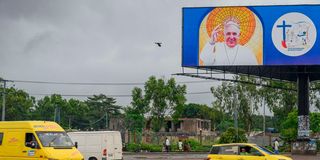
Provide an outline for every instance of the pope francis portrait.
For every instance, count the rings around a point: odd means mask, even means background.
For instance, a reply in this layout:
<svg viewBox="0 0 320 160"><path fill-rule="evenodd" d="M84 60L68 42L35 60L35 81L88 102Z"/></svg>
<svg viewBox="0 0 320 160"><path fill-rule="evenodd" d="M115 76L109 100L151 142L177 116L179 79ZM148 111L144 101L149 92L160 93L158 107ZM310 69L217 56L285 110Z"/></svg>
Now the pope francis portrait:
<svg viewBox="0 0 320 160"><path fill-rule="evenodd" d="M257 59L255 55L250 48L239 44L240 32L240 24L236 20L231 18L227 20L222 24L216 26L213 30L210 37L209 41L205 45L200 53L200 60L202 61L202 65L206 66L223 65L258 65ZM219 34L223 30L224 41L218 43L217 38Z"/></svg>

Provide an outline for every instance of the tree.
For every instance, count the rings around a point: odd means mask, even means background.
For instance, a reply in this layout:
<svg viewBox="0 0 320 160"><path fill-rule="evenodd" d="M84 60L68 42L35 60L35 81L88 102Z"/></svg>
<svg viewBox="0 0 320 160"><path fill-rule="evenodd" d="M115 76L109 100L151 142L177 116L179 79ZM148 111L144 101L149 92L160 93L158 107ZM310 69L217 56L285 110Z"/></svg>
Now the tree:
<svg viewBox="0 0 320 160"><path fill-rule="evenodd" d="M130 132L134 132L134 136L136 135L136 132L141 133L142 133L143 129L145 125L145 120L144 116L149 110L148 101L144 97L142 94L142 90L139 88L135 87L132 91L132 100L131 105L133 106L128 106L128 107L124 109L125 113L125 121L126 127ZM136 143L136 137L134 137L134 140Z"/></svg>
<svg viewBox="0 0 320 160"><path fill-rule="evenodd" d="M282 125L281 135L282 139L290 143L296 140L297 136L298 118L298 112L296 109L289 113L285 121L282 122L281 127Z"/></svg>
<svg viewBox="0 0 320 160"><path fill-rule="evenodd" d="M245 124L244 128L247 132L251 131L253 124L253 119L259 107L265 104L270 110L274 113L275 125L278 130L281 130L281 124L292 110L297 107L297 99L296 86L291 83L287 82L276 81L267 79L258 79L245 76L236 76L233 78L242 82L250 82L248 83L237 83L233 84L229 82L223 82L221 86L211 88L212 93L216 99L213 103L214 108L218 108L221 113L226 113L234 117L236 117L235 113L239 113L239 118L241 122ZM259 83L264 84L269 87L264 87L253 85ZM220 109L217 107L221 107Z"/></svg>
<svg viewBox="0 0 320 160"><path fill-rule="evenodd" d="M32 119L32 113L34 109L35 99L35 98L31 96L30 97L28 93L22 90L11 87L12 88L7 88L5 92L6 92L6 99L5 104L6 106L5 111L6 109L5 114L6 120L28 120ZM3 94L1 94L0 103L2 107L2 98ZM5 88L1 87L0 90L3 91L4 89ZM0 109L1 110L0 113L2 116L2 109Z"/></svg>
<svg viewBox="0 0 320 160"><path fill-rule="evenodd" d="M281 125L282 129L281 131L281 135L284 140L288 142L292 142L292 141L296 140L297 136L298 118L298 111L299 110L295 109L294 110L290 112L286 118L282 123ZM310 130L311 130L315 133L320 132L320 113L310 113Z"/></svg>
<svg viewBox="0 0 320 160"><path fill-rule="evenodd" d="M172 78L168 80L167 84L169 92L168 98L169 104L172 107L173 111L172 117L174 121L174 122L178 122L178 118L180 118L182 113L183 107L186 101L185 95L186 93L186 85L177 85L174 78Z"/></svg>
<svg viewBox="0 0 320 160"><path fill-rule="evenodd" d="M39 100L38 100L34 114L34 119L41 120L52 121L56 120L56 122L60 124L62 127L66 128L68 125L69 120L67 117L68 104L67 100L63 99L61 95L55 94L54 94L50 96L45 96L45 97Z"/></svg>
<svg viewBox="0 0 320 160"><path fill-rule="evenodd" d="M88 97L88 99L86 102L90 111L88 115L91 127L91 128L98 129L107 128L109 122L106 122L106 115L106 113L108 117L111 116L118 116L122 113L121 112L122 107L117 105L116 106L116 101L115 99L111 97L107 97L106 95L102 94L98 95L93 95L92 97ZM104 119L105 121L101 121Z"/></svg>
<svg viewBox="0 0 320 160"><path fill-rule="evenodd" d="M211 127L214 131L217 128L221 129L220 127L224 125L227 120L225 119L222 123L222 114L226 114L221 112L215 108L211 108L206 105L200 104L190 103L185 105L184 105L181 117L186 118L198 118L211 120ZM228 124L228 127L223 127L224 131L225 130L230 126ZM232 122L230 122L232 127Z"/></svg>
<svg viewBox="0 0 320 160"><path fill-rule="evenodd" d="M244 127L247 132L251 132L251 127L253 124L253 119L254 113L258 110L259 98L257 89L255 85L242 83L233 83L223 82L221 86L216 87L212 87L211 90L213 94L216 98L214 102L213 101L213 106L217 107L217 106L222 108L218 110L222 113L226 113L234 117L235 120L239 118L242 122L246 124ZM234 79L242 81L254 82L255 79L244 76L235 76Z"/></svg>
<svg viewBox="0 0 320 160"><path fill-rule="evenodd" d="M319 133L320 131L320 113L311 113L310 116L310 129L315 133Z"/></svg>
<svg viewBox="0 0 320 160"><path fill-rule="evenodd" d="M318 81L310 83L310 104L315 106L319 111L320 109L320 97L319 99L320 91L320 82Z"/></svg>
<svg viewBox="0 0 320 160"><path fill-rule="evenodd" d="M89 124L88 126L89 121L88 114L90 111L88 106L85 102L75 99L72 98L68 100L68 105L66 113L67 117L68 118L70 123L69 126L71 128L80 129L82 130L89 129Z"/></svg>
<svg viewBox="0 0 320 160"><path fill-rule="evenodd" d="M151 76L145 84L145 97L147 102L148 100L150 107L150 113L152 117L152 128L155 132L159 132L160 130L164 125L164 118L166 114L171 113L172 113L173 110L173 117L176 121L181 114L182 110L181 110L186 100L184 94L185 96L186 90L186 86L184 85L178 85L176 84L174 79L172 78L167 81L166 83L164 79L156 79L156 77L152 76Z"/></svg>
<svg viewBox="0 0 320 160"><path fill-rule="evenodd" d="M269 109L273 112L275 121L275 127L279 130L281 130L281 122L283 122L286 118L290 112L297 108L297 97L296 86L293 84L288 82L276 81L264 79L262 83L267 84L271 87L261 87L259 90L260 97L264 100Z"/></svg>
<svg viewBox="0 0 320 160"><path fill-rule="evenodd" d="M247 139L245 135L245 131L242 129L238 129L238 136L237 134L237 130L235 128L231 127L229 128L223 133L221 135L218 143L222 144L225 143L246 143L247 141Z"/></svg>

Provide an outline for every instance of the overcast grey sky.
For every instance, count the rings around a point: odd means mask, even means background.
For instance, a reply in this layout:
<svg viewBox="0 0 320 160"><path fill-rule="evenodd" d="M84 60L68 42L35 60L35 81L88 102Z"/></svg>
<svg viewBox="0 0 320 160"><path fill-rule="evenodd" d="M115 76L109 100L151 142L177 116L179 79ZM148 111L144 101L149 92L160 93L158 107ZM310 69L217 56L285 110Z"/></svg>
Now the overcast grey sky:
<svg viewBox="0 0 320 160"><path fill-rule="evenodd" d="M145 82L149 76L154 75L158 77L171 78L174 73L181 72L181 25L182 17L181 13L182 7L201 7L210 6L268 4L289 4L288 2L276 0L224 0L217 2L213 0L89 0L0 0L0 76L5 79L43 81L68 82ZM55 85L14 83L17 88L22 89L31 94L76 94L89 95L102 93L108 95L130 95L133 86L90 86L68 85ZM188 92L209 92L210 86L220 84L214 80L206 83L187 84ZM199 94L195 95L187 95L188 102L211 104L213 99L211 94ZM290 4L317 4L320 0L290 0ZM116 99L120 105L128 105L131 101L130 97L120 97ZM185 81L194 81L198 79L174 76L178 82ZM163 43L163 47L158 47L153 43L158 41Z"/></svg>

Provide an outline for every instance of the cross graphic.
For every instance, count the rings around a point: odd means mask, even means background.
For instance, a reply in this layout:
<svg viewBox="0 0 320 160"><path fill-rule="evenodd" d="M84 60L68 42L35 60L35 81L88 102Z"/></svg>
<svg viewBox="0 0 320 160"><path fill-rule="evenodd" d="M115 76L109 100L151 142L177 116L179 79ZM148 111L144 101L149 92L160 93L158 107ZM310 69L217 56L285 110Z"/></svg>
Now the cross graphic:
<svg viewBox="0 0 320 160"><path fill-rule="evenodd" d="M286 36L285 31L286 27L292 27L292 25L286 25L285 21L284 19L282 25L277 25L277 28L282 28L283 30L283 41L286 41Z"/></svg>

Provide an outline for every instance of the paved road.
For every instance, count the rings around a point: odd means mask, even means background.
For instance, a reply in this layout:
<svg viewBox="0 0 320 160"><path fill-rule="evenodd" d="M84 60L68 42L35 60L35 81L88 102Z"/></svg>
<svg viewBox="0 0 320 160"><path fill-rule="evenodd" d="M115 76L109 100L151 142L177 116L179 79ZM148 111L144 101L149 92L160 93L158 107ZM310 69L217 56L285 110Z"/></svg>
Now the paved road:
<svg viewBox="0 0 320 160"><path fill-rule="evenodd" d="M124 156L124 160L204 160L207 155L208 154L202 153L125 153ZM287 155L293 158L293 160L320 160L320 155L314 156L305 156L291 155Z"/></svg>

